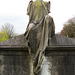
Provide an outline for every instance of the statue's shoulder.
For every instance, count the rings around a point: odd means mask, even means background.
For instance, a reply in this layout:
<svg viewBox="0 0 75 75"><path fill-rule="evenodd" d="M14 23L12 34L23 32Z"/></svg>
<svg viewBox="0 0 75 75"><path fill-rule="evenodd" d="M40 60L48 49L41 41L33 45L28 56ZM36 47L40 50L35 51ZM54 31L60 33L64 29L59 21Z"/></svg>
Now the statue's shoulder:
<svg viewBox="0 0 75 75"><path fill-rule="evenodd" d="M46 2L48 1L43 1L44 4L50 3L48 4L52 3L50 1Z"/></svg>
<svg viewBox="0 0 75 75"><path fill-rule="evenodd" d="M41 5L41 2L39 1L33 1L33 4L34 6L39 5L37 6ZM46 5L51 2L49 1L50 2L43 1L43 4Z"/></svg>
<svg viewBox="0 0 75 75"><path fill-rule="evenodd" d="M33 1L33 3L40 3L40 1ZM41 2L48 3L47 1L43 1Z"/></svg>
<svg viewBox="0 0 75 75"><path fill-rule="evenodd" d="M40 1L31 1L29 2L35 4L40 3ZM50 1L46 2L48 1L43 1L44 4L50 3L48 4L52 3Z"/></svg>
<svg viewBox="0 0 75 75"><path fill-rule="evenodd" d="M30 1L31 4L33 1Z"/></svg>
<svg viewBox="0 0 75 75"><path fill-rule="evenodd" d="M30 1L29 4L32 4L33 2L34 1Z"/></svg>

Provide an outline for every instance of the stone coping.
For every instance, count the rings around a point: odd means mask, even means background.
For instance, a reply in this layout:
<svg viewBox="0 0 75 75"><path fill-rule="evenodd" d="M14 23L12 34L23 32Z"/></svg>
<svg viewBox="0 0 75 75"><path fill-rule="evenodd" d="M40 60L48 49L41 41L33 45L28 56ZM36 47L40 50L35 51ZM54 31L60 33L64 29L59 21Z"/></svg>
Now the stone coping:
<svg viewBox="0 0 75 75"><path fill-rule="evenodd" d="M50 41L49 46L56 47L57 46L58 47L62 47L60 46L65 47L63 46L68 47L66 46L71 47L73 46L74 48L75 44L75 39L73 38L69 38L65 36L61 35L59 35L55 34ZM19 46L23 47L24 46L25 48L26 44L26 40L24 36L25 35L20 35L15 37L14 37L2 42L0 42L0 47L7 47L5 46L10 47L15 47L13 46L18 47L16 46L20 47Z"/></svg>
<svg viewBox="0 0 75 75"><path fill-rule="evenodd" d="M47 46L46 51L75 51L75 46ZM15 51L13 50L18 51L27 51L28 50L27 47L23 46L16 46L18 45L14 46L5 46L1 45L3 46L0 45L0 51L5 50Z"/></svg>

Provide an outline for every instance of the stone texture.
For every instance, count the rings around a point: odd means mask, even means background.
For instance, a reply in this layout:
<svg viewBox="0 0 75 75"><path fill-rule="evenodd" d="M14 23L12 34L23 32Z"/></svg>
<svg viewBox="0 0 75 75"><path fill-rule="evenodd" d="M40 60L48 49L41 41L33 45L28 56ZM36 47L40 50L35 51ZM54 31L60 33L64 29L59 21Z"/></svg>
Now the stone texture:
<svg viewBox="0 0 75 75"><path fill-rule="evenodd" d="M58 52L54 52L48 53L50 54L46 56L48 61L49 69L49 73L52 75L75 75L75 51L73 52L69 51L71 52L66 51L68 52L63 51L65 52L60 52L62 51Z"/></svg>
<svg viewBox="0 0 75 75"><path fill-rule="evenodd" d="M46 55L47 61L44 62L44 64L41 74L38 75L44 75L43 73L46 68L44 66L49 65L49 66L48 70L49 74L54 75L75 75L75 39L69 38L62 35L57 35L57 34L53 36L51 40L51 45L50 43L49 47L47 47L46 51ZM23 35L18 35L20 36L17 36L13 38L12 38L0 43L0 75L30 75L30 68L29 63L30 65L30 60L27 50L27 48L25 48L25 39ZM13 47L14 45L14 49ZM47 75L46 73L45 75ZM71 46L73 47L70 47Z"/></svg>
<svg viewBox="0 0 75 75"><path fill-rule="evenodd" d="M23 33L22 35L16 36L5 41L1 42L0 43L1 47L2 45L5 46L25 46L25 38Z"/></svg>
<svg viewBox="0 0 75 75"><path fill-rule="evenodd" d="M66 37L66 36L61 35L57 35L57 34L53 36L51 40L51 45L57 46L55 45L62 46L64 45L65 46L75 46L75 39Z"/></svg>
<svg viewBox="0 0 75 75"><path fill-rule="evenodd" d="M61 46L69 46L67 45L71 46L75 46L75 39L66 37L66 36L56 34L52 37L51 42L52 43L48 46L52 45L53 46L58 46L56 45ZM24 34L17 36L2 42L0 42L0 46L3 46L1 45L6 46L25 46L26 45L25 41L26 42L24 35Z"/></svg>
<svg viewBox="0 0 75 75"><path fill-rule="evenodd" d="M30 75L29 72L29 65L30 59L29 61L29 56L26 52L16 51L18 52L14 51L14 52L10 50L11 51L3 51L3 53L0 49L0 75Z"/></svg>

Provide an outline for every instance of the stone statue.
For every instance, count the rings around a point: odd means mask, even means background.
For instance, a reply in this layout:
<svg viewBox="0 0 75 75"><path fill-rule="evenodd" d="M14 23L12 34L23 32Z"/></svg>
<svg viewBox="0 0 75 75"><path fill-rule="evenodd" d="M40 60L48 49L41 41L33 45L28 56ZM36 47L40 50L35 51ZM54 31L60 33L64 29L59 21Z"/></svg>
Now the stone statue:
<svg viewBox="0 0 75 75"><path fill-rule="evenodd" d="M30 62L31 67L30 71L30 75L36 75L40 72L42 65L41 67L42 63L43 63L45 50L48 44L49 42L50 44L50 41L51 37L55 34L55 30L53 18L47 14L51 13L50 12L50 1L48 2L46 2L42 0L37 0L35 1L30 1L27 9L27 13L29 16L29 21L26 31L24 35L27 41L26 44L27 42L26 46L27 45L29 52L29 53L31 60L31 64Z"/></svg>

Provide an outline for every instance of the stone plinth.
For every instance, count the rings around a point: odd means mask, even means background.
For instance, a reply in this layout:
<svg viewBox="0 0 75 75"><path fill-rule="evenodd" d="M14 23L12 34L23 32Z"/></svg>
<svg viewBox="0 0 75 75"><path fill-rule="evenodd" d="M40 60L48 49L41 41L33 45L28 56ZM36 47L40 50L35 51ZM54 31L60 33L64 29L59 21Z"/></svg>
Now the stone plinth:
<svg viewBox="0 0 75 75"><path fill-rule="evenodd" d="M45 53L45 60L42 66L42 67L41 71L39 75L75 75L75 39L70 38L63 36L59 35L55 35L51 40L51 41L50 45L46 48ZM21 35L16 37L15 37L0 43L0 75L30 75L30 58L28 52L28 50L25 45L25 39L23 35Z"/></svg>

